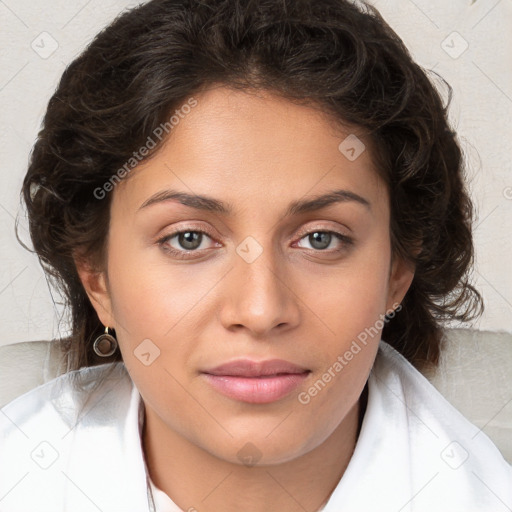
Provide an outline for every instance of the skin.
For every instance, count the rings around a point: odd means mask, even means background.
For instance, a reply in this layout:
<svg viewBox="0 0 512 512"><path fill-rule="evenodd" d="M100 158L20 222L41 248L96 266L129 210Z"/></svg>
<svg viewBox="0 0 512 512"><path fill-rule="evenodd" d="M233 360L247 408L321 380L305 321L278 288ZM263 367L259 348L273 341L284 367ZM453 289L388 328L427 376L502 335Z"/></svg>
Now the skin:
<svg viewBox="0 0 512 512"><path fill-rule="evenodd" d="M342 129L314 107L296 105L269 92L235 91L218 85L195 96L199 103L181 120L157 155L139 165L113 192L106 266L96 272L85 266L78 268L83 284L103 324L115 328L124 362L144 401L146 413L143 444L151 479L184 510L268 512L268 504L280 511L316 510L324 504L346 470L357 440L361 396L377 351L380 335L374 336L308 404L299 403L298 394L307 391L349 348L358 335L401 302L413 278L413 270L404 261L390 257L389 200L386 187L373 166L369 142L364 139L367 149L352 162L337 147L348 135L358 130ZM212 389L200 371L242 357L258 360L281 358L311 370L305 381L287 396L271 404L251 404L229 398ZM171 199L140 208L151 196L168 189L209 196L232 205L233 215L197 210ZM284 216L290 202L311 198L342 188L366 199L370 206L351 200L337 202L322 209ZM174 230L191 231L211 230L184 259L171 255L165 248L187 251L178 235L159 243ZM259 243L263 252L250 264L235 251L249 235ZM133 353L145 338L158 347L161 353L148 367ZM320 231L337 232L353 240L347 244L333 236L323 243L307 235ZM244 446L251 456L260 457L256 465L247 465L237 454Z"/></svg>

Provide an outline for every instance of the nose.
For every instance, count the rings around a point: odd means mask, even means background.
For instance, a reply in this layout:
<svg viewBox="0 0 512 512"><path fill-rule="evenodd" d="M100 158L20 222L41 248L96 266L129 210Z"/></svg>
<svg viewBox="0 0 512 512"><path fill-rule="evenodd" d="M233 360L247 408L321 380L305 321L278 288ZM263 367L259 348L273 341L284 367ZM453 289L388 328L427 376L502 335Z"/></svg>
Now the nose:
<svg viewBox="0 0 512 512"><path fill-rule="evenodd" d="M272 331L277 328L281 331L295 327L299 322L300 317L299 300L293 289L293 284L290 280L291 273L285 269L286 262L278 261L275 255L271 249L265 248L255 260L250 262L237 254L234 257L234 268L227 274L220 313L220 321L227 330L248 330L252 336L260 338L272 335Z"/></svg>

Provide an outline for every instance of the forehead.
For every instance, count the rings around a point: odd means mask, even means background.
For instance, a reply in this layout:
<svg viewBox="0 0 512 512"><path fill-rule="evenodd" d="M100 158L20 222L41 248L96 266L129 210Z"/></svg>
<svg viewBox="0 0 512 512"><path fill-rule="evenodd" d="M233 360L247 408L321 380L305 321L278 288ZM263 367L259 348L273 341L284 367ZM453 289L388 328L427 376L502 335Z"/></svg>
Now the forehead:
<svg viewBox="0 0 512 512"><path fill-rule="evenodd" d="M138 208L151 196L166 189L180 190L186 193L221 197L233 207L233 214L256 199L263 208L277 202L292 201L302 196L315 196L330 190L343 188L363 197L370 196L372 202L386 202L385 188L374 167L369 141L357 128L343 127L317 108L309 105L299 105L267 91L240 91L218 86L193 96L197 104L180 117L160 150L149 160L141 162L132 172L129 179L121 183L114 192L114 201L121 201L132 210Z"/></svg>

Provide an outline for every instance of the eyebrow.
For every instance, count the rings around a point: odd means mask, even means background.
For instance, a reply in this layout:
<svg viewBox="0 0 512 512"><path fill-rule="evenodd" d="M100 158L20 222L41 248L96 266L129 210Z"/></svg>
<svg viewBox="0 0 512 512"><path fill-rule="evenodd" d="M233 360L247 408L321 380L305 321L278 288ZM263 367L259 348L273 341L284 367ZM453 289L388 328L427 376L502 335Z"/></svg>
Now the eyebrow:
<svg viewBox="0 0 512 512"><path fill-rule="evenodd" d="M188 207L198 210L229 215L233 214L233 207L229 204L214 198L207 196L194 194L190 194L174 190L165 190L157 193L150 197L139 207L139 211L152 205L163 202L170 201L176 201ZM371 205L369 201L359 195L347 190L339 189L310 199L293 201L286 210L285 217L318 210L336 203L355 202L364 206L371 211Z"/></svg>

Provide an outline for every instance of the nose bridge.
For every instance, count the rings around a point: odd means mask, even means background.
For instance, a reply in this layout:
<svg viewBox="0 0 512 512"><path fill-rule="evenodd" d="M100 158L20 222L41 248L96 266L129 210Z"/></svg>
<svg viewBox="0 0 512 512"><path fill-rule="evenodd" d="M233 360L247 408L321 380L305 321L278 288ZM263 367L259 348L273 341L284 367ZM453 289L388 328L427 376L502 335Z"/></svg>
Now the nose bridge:
<svg viewBox="0 0 512 512"><path fill-rule="evenodd" d="M249 236L237 246L234 264L235 268L230 277L227 303L223 307L222 320L227 328L231 325L242 325L257 334L264 334L279 324L294 324L298 318L298 311L294 296L286 282L286 274L283 270L285 266L278 259L278 252L269 240L263 244L254 238Z"/></svg>

